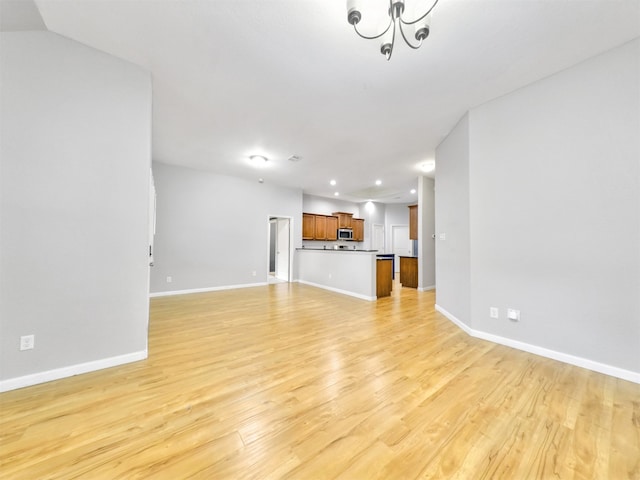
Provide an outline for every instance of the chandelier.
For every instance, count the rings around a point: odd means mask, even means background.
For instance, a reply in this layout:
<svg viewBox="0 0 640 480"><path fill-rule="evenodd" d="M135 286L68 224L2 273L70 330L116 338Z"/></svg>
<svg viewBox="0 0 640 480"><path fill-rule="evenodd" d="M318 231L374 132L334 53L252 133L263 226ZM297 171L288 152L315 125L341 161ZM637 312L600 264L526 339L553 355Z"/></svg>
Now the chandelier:
<svg viewBox="0 0 640 480"><path fill-rule="evenodd" d="M399 31L406 44L413 49L418 49L422 44L423 40L428 37L430 29L430 13L439 1L435 0L429 9L421 16L414 20L408 21L403 18L405 4L404 0L389 0L389 8L388 13L389 19L388 23L382 32L376 35L370 36L362 34L357 28L362 16L358 6L360 0L347 0L347 6L348 14L347 19L349 24L353 25L355 32L361 37L368 40L372 40L382 38L380 51L389 61L392 55L395 43L396 33ZM409 30L413 30L413 35L417 43L413 43L409 40L410 34Z"/></svg>

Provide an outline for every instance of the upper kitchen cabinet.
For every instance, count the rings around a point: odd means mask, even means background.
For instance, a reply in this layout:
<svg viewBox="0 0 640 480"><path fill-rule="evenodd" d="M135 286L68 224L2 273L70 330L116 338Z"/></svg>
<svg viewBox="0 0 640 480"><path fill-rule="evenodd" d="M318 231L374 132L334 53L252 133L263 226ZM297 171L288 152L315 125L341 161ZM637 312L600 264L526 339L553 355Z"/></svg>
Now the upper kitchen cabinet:
<svg viewBox="0 0 640 480"><path fill-rule="evenodd" d="M315 239L315 215L311 214L303 213L303 221L302 236L303 240L311 240Z"/></svg>
<svg viewBox="0 0 640 480"><path fill-rule="evenodd" d="M322 240L333 241L337 240L338 220L339 217L307 213L303 213L303 240Z"/></svg>
<svg viewBox="0 0 640 480"><path fill-rule="evenodd" d="M338 228L352 228L352 219L353 215L352 213L340 212L333 212L332 215L338 217Z"/></svg>
<svg viewBox="0 0 640 480"><path fill-rule="evenodd" d="M323 215L315 215L315 240L327 240L327 222L326 219L328 218Z"/></svg>
<svg viewBox="0 0 640 480"><path fill-rule="evenodd" d="M409 209L409 238L412 240L418 240L418 205L412 205L408 207Z"/></svg>
<svg viewBox="0 0 640 480"><path fill-rule="evenodd" d="M364 219L353 218L352 221L353 236L353 240L360 242L364 241Z"/></svg>
<svg viewBox="0 0 640 480"><path fill-rule="evenodd" d="M339 221L338 217L332 216L326 216L326 240L333 241L337 240L337 233Z"/></svg>

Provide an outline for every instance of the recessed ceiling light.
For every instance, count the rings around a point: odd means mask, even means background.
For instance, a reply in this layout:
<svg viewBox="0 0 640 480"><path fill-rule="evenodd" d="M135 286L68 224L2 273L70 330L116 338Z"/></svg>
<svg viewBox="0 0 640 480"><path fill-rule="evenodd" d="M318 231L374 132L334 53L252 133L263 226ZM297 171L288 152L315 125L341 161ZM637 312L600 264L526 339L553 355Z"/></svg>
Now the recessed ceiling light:
<svg viewBox="0 0 640 480"><path fill-rule="evenodd" d="M411 194L415 194L416 193L416 189L411 189L410 192Z"/></svg>
<svg viewBox="0 0 640 480"><path fill-rule="evenodd" d="M382 184L382 181L378 179L378 180L375 181L375 184L379 186L380 185Z"/></svg>
<svg viewBox="0 0 640 480"><path fill-rule="evenodd" d="M334 192L334 196L339 196L339 192Z"/></svg>
<svg viewBox="0 0 640 480"><path fill-rule="evenodd" d="M335 179L331 179L333 180L329 180L331 181L329 182L331 186L335 186L337 182L336 181Z"/></svg>
<svg viewBox="0 0 640 480"><path fill-rule="evenodd" d="M263 182L264 184L264 180L263 178L259 178L258 181L258 182L262 184Z"/></svg>

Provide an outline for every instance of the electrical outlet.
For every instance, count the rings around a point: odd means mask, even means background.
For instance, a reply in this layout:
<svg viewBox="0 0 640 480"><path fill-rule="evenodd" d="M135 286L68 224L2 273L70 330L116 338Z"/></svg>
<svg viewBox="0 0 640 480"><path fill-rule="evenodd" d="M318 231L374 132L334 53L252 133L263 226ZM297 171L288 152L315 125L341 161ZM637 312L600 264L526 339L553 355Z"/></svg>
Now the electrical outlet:
<svg viewBox="0 0 640 480"><path fill-rule="evenodd" d="M254 278L257 274L257 272L256 271L252 271L252 275Z"/></svg>
<svg viewBox="0 0 640 480"><path fill-rule="evenodd" d="M507 308L507 318L512 321L516 321L514 322L520 321L520 311L518 310L509 308L508 310Z"/></svg>
<svg viewBox="0 0 640 480"><path fill-rule="evenodd" d="M26 335L20 337L20 349L21 351L33 349L35 345L35 336L33 335Z"/></svg>
<svg viewBox="0 0 640 480"><path fill-rule="evenodd" d="M495 307L490 307L490 318L498 319L499 317L499 309Z"/></svg>
<svg viewBox="0 0 640 480"><path fill-rule="evenodd" d="M328 276L330 280L331 278L332 280L332 275L330 272Z"/></svg>
<svg viewBox="0 0 640 480"><path fill-rule="evenodd" d="M168 283L172 283L172 278L171 276L167 276L166 278L166 282Z"/></svg>

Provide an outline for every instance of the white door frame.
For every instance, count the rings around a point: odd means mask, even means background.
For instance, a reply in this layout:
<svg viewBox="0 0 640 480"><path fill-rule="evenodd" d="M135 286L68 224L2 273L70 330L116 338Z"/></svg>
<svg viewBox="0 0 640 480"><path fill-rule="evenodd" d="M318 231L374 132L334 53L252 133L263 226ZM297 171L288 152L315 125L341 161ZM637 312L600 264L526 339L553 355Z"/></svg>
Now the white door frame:
<svg viewBox="0 0 640 480"><path fill-rule="evenodd" d="M293 260L293 221L294 223L293 217L284 215L269 215L267 218L267 243L266 241L267 249L267 283L269 278L269 260L270 254L269 250L270 244L270 224L272 219L281 220L287 220L289 225L288 240L289 240L288 251L286 257L288 261L287 270L286 281L291 283L291 276ZM277 267L278 260L278 247L277 243L279 234L276 221L276 276L277 278L278 266Z"/></svg>

